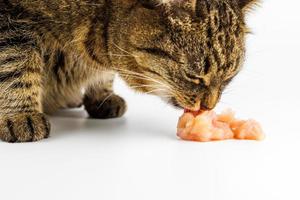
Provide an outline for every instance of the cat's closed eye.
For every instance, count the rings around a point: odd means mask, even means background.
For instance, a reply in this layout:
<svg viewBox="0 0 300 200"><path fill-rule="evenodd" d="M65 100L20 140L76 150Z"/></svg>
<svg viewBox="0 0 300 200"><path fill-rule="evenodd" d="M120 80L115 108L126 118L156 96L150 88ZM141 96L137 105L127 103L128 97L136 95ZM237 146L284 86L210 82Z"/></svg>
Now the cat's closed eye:
<svg viewBox="0 0 300 200"><path fill-rule="evenodd" d="M177 58L166 51L158 48L137 48L138 50L152 55L153 56L157 56L164 59L169 59L175 62L180 62L176 59Z"/></svg>
<svg viewBox="0 0 300 200"><path fill-rule="evenodd" d="M193 73L186 73L184 74L184 78L188 80L186 81L188 81L194 84L195 86L200 87L208 87L209 85L209 84L205 78L200 76L196 74L196 71L195 73L191 74Z"/></svg>

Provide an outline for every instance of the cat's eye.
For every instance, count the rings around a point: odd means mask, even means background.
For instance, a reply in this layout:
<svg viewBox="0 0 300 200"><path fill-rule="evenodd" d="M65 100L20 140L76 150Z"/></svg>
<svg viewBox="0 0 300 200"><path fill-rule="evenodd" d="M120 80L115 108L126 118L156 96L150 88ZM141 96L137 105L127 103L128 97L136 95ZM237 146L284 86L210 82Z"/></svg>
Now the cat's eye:
<svg viewBox="0 0 300 200"><path fill-rule="evenodd" d="M192 79L191 81L197 85L200 85L201 84L201 80L199 79Z"/></svg>
<svg viewBox="0 0 300 200"><path fill-rule="evenodd" d="M207 84L203 78L196 76L190 75L186 75L189 81L196 85L198 85L207 86Z"/></svg>

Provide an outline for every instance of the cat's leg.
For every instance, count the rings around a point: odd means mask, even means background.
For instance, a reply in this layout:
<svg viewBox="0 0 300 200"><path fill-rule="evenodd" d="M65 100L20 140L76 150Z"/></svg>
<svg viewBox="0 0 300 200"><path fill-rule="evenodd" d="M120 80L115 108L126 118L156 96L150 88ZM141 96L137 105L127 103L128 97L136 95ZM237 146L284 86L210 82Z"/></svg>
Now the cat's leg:
<svg viewBox="0 0 300 200"><path fill-rule="evenodd" d="M88 87L86 90L83 102L86 110L89 114L91 118L103 119L116 118L123 116L126 111L127 108L125 100L121 97L117 95L113 92L113 86L114 74L110 73L106 73L102 80L97 84L94 84Z"/></svg>
<svg viewBox="0 0 300 200"><path fill-rule="evenodd" d="M31 42L23 37L19 36L1 44L0 40L0 139L7 142L28 142L37 141L48 137L50 132L50 124L46 117L42 112L41 103L43 62L40 55Z"/></svg>

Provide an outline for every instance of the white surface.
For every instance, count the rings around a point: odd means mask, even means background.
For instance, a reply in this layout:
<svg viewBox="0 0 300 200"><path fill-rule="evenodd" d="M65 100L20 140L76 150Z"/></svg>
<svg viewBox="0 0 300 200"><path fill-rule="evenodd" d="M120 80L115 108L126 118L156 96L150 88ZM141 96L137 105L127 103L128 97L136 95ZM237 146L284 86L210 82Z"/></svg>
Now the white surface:
<svg viewBox="0 0 300 200"><path fill-rule="evenodd" d="M177 118L181 113L166 105L156 98L134 94L122 84L117 83L116 90L126 98L129 104L129 110L125 118L109 121L86 120L82 111L62 112L51 118L53 129L51 139L32 144L13 144L0 143L0 199L7 200L41 200L68 199L77 200L81 199L96 200L184 200L242 200L265 199L280 200L284 199L293 200L300 199L299 187L300 173L300 157L299 100L300 68L299 64L300 28L299 2L294 0L278 1L265 0L263 6L249 16L249 24L255 34L248 37L248 59L242 72L223 97L218 109L233 107L241 117L252 117L262 122L267 136L264 142L232 141L209 143L197 143L180 141L175 137Z"/></svg>

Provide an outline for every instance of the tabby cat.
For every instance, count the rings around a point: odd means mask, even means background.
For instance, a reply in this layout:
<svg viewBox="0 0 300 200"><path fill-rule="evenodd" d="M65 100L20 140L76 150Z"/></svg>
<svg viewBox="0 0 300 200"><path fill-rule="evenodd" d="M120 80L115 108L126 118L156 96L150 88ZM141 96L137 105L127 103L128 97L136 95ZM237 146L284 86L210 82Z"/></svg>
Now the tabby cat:
<svg viewBox="0 0 300 200"><path fill-rule="evenodd" d="M112 87L115 74L119 74L129 86L138 91L159 96L175 106L192 110L207 109L213 109L218 101L224 88L240 70L244 58L246 33L245 14L255 4L257 0L25 0L0 0L0 138L7 142L26 142L37 141L48 137L50 132L50 124L44 113L51 113L61 108L68 108L83 105L92 118L106 119L122 116L126 110L126 103L122 98L114 93Z"/></svg>

